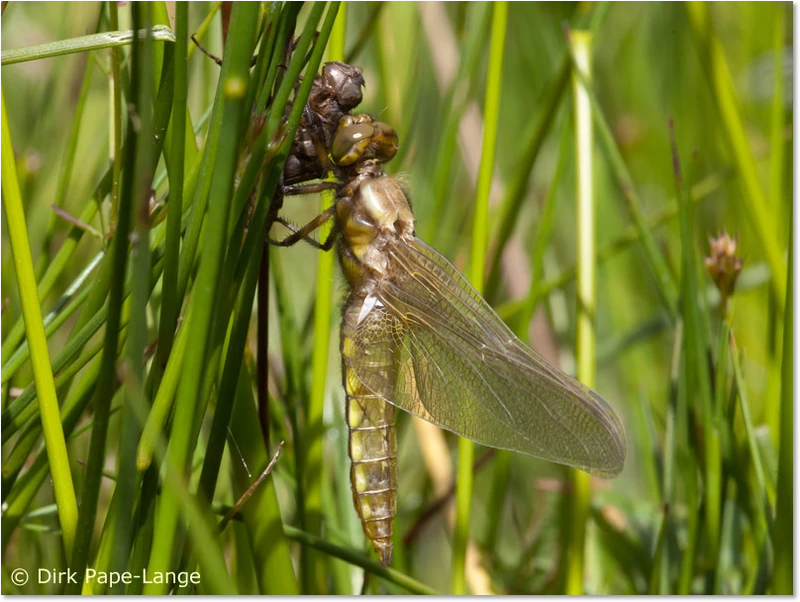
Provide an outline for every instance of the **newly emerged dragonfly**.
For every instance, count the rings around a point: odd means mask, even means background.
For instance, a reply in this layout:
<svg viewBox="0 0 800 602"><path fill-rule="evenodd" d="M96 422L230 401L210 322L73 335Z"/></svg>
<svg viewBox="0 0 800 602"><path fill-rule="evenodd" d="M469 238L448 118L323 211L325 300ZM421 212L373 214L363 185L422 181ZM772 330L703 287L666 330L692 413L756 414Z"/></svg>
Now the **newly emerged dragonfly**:
<svg viewBox="0 0 800 602"><path fill-rule="evenodd" d="M393 128L366 115L343 114L327 144L310 126L301 135L313 137L318 161L335 175L338 181L286 188L288 193L300 194L334 187L336 192L335 205L299 230L281 219L294 233L276 244L287 246L305 239L328 251L337 240L339 260L350 291L344 305L341 330L342 377L346 396L353 500L365 531L384 565L391 561L397 483L396 464L395 406L481 445L516 451L577 468L608 479L620 473L626 457L626 439L620 419L601 396L555 368L518 339L462 275L446 258L415 236L415 220L406 194L396 179L386 174L381 165L395 156L399 142ZM329 238L320 244L308 236L328 220L335 221ZM329 77L350 66L329 62L320 77Z"/></svg>

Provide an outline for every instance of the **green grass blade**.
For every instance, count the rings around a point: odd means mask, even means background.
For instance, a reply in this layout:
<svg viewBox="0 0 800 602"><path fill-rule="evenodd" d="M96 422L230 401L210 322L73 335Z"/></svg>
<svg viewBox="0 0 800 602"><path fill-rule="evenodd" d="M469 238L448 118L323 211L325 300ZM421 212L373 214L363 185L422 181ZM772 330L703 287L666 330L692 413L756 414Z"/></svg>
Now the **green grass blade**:
<svg viewBox="0 0 800 602"><path fill-rule="evenodd" d="M678 390L678 406L676 420L677 424L674 481L681 484L684 489L685 503L688 515L685 521L685 539L678 555L671 561L675 564L679 564L679 578L676 591L680 595L691 595L694 576L699 533L701 503L698 488L697 466L695 460L689 414L689 384L685 342L689 335L684 327L682 340L684 347L681 351ZM670 592L675 591L671 587Z"/></svg>
<svg viewBox="0 0 800 602"><path fill-rule="evenodd" d="M2 179L3 205L8 227L9 236L25 324L27 341L29 345L39 403L39 408L58 510L64 545L68 556L72 554L78 515L78 511L64 435L59 414L59 407L50 362L28 238L26 221L18 179L4 96L2 96Z"/></svg>
<svg viewBox="0 0 800 602"><path fill-rule="evenodd" d="M188 91L187 76L188 4L176 4L176 49L174 55L174 86L171 125L172 148L167 157L167 168L170 185L165 252L165 271L162 286L162 306L160 318L156 366L163 366L171 352L181 301L177 295L179 255L184 187L184 165L186 146L186 111Z"/></svg>
<svg viewBox="0 0 800 602"><path fill-rule="evenodd" d="M599 139L606 153L638 233L645 255L656 278L657 290L667 311L672 317L677 310L678 293L673 277L659 248L646 222L641 202L632 177L617 146L611 129L604 115L592 86L581 69L576 68L574 55L570 54L574 72L581 82L592 106L592 112Z"/></svg>
<svg viewBox="0 0 800 602"><path fill-rule="evenodd" d="M759 548L765 545L769 525L772 521L772 512L769 506L766 493L766 482L763 464L757 441L751 413L751 405L742 373L740 354L736 346L735 340L731 334L729 342L739 404L745 428L748 450L756 478L757 489L751 493L756 519L753 529L756 534L756 542Z"/></svg>
<svg viewBox="0 0 800 602"><path fill-rule="evenodd" d="M137 162L144 155L150 160L143 148L149 145L152 134L148 129L131 132L132 143L127 147L123 169L129 184L122 188L110 259L111 275L105 337L101 370L96 392L94 425L92 431L74 553L71 559L71 568L82 576L89 560L90 547L94 530L108 435L110 405L116 385L116 364L122 308L124 301L129 235L133 229L134 208L141 214L137 202L147 203L149 196L149 182L143 187L135 175ZM145 345L146 327L142 328L141 321L146 324L145 309L148 293L149 257L146 251L143 256L146 265L139 266L131 279L139 282L144 275L144 287L134 292L141 316L138 333L133 337L139 337L137 356L141 357ZM139 102L139 91L150 89L142 80L152 78L152 64L148 64L142 59L140 45L133 45L133 60L131 94ZM129 433L125 436L129 462L133 462L133 442L137 433ZM69 583L66 591L74 594L80 591L80 583ZM142 109L142 127L152 128L150 119ZM147 234L149 226L144 224L145 240L136 242L149 250ZM141 22L140 5L134 11L134 22ZM141 202L134 194L136 190L142 197Z"/></svg>
<svg viewBox="0 0 800 602"><path fill-rule="evenodd" d="M680 166L679 155L671 121L670 130L672 146L672 159L679 209L681 253L681 265L682 343L678 384L677 436L676 465L677 474L684 475L686 502L689 512L686 529L686 542L682 557L678 592L683 595L691 593L697 545L700 506L695 475L694 434L691 430L691 418L694 408L690 403L696 392L697 373L706 365L698 360L698 320L696 314L697 284L695 279L696 273L695 250L692 229L693 224Z"/></svg>
<svg viewBox="0 0 800 602"><path fill-rule="evenodd" d="M784 63L786 55L786 18L787 7L780 2L772 7L775 14L773 28L773 62L772 101L770 131L769 198L772 210L780 210L784 200L784 160L785 154L784 149L786 144L784 130L786 108Z"/></svg>
<svg viewBox="0 0 800 602"><path fill-rule="evenodd" d="M126 349L126 377L123 389L124 404L122 409L117 456L117 469L118 479L114 494L115 503L109 511L105 526L114 530L109 544L110 552L109 565L100 568L120 573L126 570L134 536L132 520L139 484L136 466L136 450L141 431L141 424L133 412L135 399L147 399L145 376L146 350L149 335L147 315L150 292L149 282L151 269L149 204L154 172L161 146L155 140L155 128L157 122L163 140L163 116L154 115L151 100L155 94L153 73L155 69L153 39L147 35L141 44L134 44L132 67L135 76L131 90L136 95L138 124L135 171L132 175L134 223L131 244L131 284L129 334ZM153 18L153 6L148 3L132 6L134 27L149 31ZM108 590L117 595L124 593L124 583L117 583ZM173 82L169 79L161 85L171 87ZM163 69L161 73L170 74L170 69ZM156 112L163 101L156 103Z"/></svg>
<svg viewBox="0 0 800 602"><path fill-rule="evenodd" d="M488 221L490 189L494 172L500 105L503 62L508 14L508 2L498 2L493 5L486 94L484 108L484 134L476 194L469 279L479 293L483 290L489 227ZM457 595L467 593L466 572L466 553L470 532L473 483L474 444L466 439L459 439L456 502L456 518L454 530L452 565L452 592Z"/></svg>
<svg viewBox="0 0 800 602"><path fill-rule="evenodd" d="M27 47L8 50L0 53L0 64L7 65L24 62L108 48L116 48L131 45L135 38L144 39L149 33L154 41L175 42L175 37L168 26L155 26L150 31L140 30L138 34L134 30L122 31L113 31L74 38Z"/></svg>
<svg viewBox="0 0 800 602"><path fill-rule="evenodd" d="M333 309L334 252L320 252L317 259L316 292L314 307L314 341L311 359L312 378L307 411L306 433L307 449L305 453L306 498L306 531L319 537L322 532L322 493L323 481L327 476L323 463L323 444L325 439L323 420L330 344L332 332L331 325ZM335 22L328 49L328 61L343 61L347 16L346 5L342 5ZM324 566L321 555L309 555L307 569L311 573L308 577L304 574L305 585L312 587L311 592L307 590L303 593L324 593L325 573L331 572ZM320 213L326 210L333 204L335 193L328 191L321 194ZM329 234L332 225L330 221L319 229L320 240L324 241Z"/></svg>
<svg viewBox="0 0 800 602"><path fill-rule="evenodd" d="M45 300L64 271L86 231L78 226L72 226L57 253L49 262L47 268L39 282L37 291L40 299ZM20 317L5 337L0 352L3 358L7 358L2 370L3 379L9 379L14 373L7 373L7 365L10 360L9 355L19 353L18 346L23 339L25 334L24 323ZM90 200L86 204L78 219L85 223L91 222L97 213L98 207L94 201ZM103 198L110 188L111 176L111 170L109 170L98 188L97 196ZM8 381L2 379L3 383Z"/></svg>
<svg viewBox="0 0 800 602"><path fill-rule="evenodd" d="M653 556L653 565L654 569L651 574L648 591L649 595L658 595L663 592L662 588L667 584L661 582L663 575L659 568L665 560L665 553L664 551L668 528L669 510L669 506L666 504L662 517L658 532L655 549Z"/></svg>
<svg viewBox="0 0 800 602"><path fill-rule="evenodd" d="M162 496L168 494L175 500L187 525L188 536L197 559L199 567L199 583L202 592L214 595L232 595L238 593L227 571L227 566L219 541L214 515L210 508L194 495L187 486L182 472L173 468L169 463L168 452L160 443L155 450L156 459L164 471ZM143 418L147 410L145 399L140 398L132 400L134 411L139 419ZM156 530L156 538L160 533ZM151 584L145 584L145 589ZM169 587L168 583L162 585Z"/></svg>
<svg viewBox="0 0 800 602"><path fill-rule="evenodd" d="M93 354L79 354L82 348L100 328L106 320L108 313L108 306L103 306L86 324L83 328L72 336L52 364L53 374L60 374L63 382L63 377L66 372L72 372L83 365ZM30 403L32 397L23 395L11 403L3 414L3 424L2 439L4 443L15 433L17 428L37 413L39 408ZM157 238L152 250L153 256L153 267L149 284L151 291L161 274L163 267L163 262L161 258L161 242ZM84 291L61 313L68 314L79 305L87 305L91 302L86 300L88 291ZM127 325L129 301L127 299L123 305L120 325ZM59 313L58 319L53 321L45 332L50 333L66 318ZM125 295L129 296L130 286L126 285Z"/></svg>
<svg viewBox="0 0 800 602"><path fill-rule="evenodd" d="M577 378L588 387L594 387L596 375L596 351L595 314L597 302L595 252L595 207L593 173L594 160L591 106L584 86L579 78L573 77L575 123L575 139L577 182L576 234L577 248L577 281L576 350ZM584 572L586 527L590 503L590 480L588 474L571 469L572 494L570 498L569 540L566 552L565 589L567 594L579 595L584 593ZM592 48L592 36L590 32L574 31L569 36L577 71L584 73L589 78Z"/></svg>
<svg viewBox="0 0 800 602"><path fill-rule="evenodd" d="M78 292L105 257L105 251L100 251L78 276L45 316L43 321L46 336L49 340L71 316L86 303L90 291L86 289ZM30 357L30 347L24 342L8 359L3 368L4 384L8 382ZM18 397L17 401L11 402L3 412L3 430L5 431L22 405L22 401ZM58 373L63 365L63 360L60 354L53 363L54 372Z"/></svg>
<svg viewBox="0 0 800 602"><path fill-rule="evenodd" d="M544 205L541 211L536 232L532 238L533 244L531 255L531 286L517 319L516 334L523 340L527 340L527 329L540 301L543 297L539 292L540 283L544 269L544 256L552 237L556 215L556 203L557 193L567 165L571 148L569 135L570 125L569 120L565 119L562 128L558 157L555 171L548 190ZM600 259L598 254L598 264Z"/></svg>
<svg viewBox="0 0 800 602"><path fill-rule="evenodd" d="M679 156L674 131L670 123L673 163L675 171L676 189L680 209L682 292L681 309L685 325L684 336L688 389L699 405L698 415L701 419L704 434L702 451L704 458L699 464L704 467L705 521L707 541L713 561L708 568L712 571L718 555L721 517L722 474L720 443L720 426L713 410L714 405L707 361L710 346L699 300L698 269L699 263L696 254L693 205L689 197L695 161L693 159L688 179L684 182L680 167Z"/></svg>
<svg viewBox="0 0 800 602"><path fill-rule="evenodd" d="M385 567L378 563L369 559L361 553L353 551L348 548L341 547L290 526L284 526L284 531L287 537L337 558L344 560L356 566L361 567L375 575L399 586L414 594L429 595L441 595L436 591L397 570Z"/></svg>
<svg viewBox="0 0 800 602"><path fill-rule="evenodd" d="M262 484L242 509L242 518L249 531L249 543L261 594L296 595L299 591L289 545L284 533L273 472ZM239 381L230 424L230 438L242 452L242 460L232 459L232 477L237 498L252 485L253 476L248 474L244 467L249 467L254 472L267 465L269 458L264 447L255 406L246 369L241 367ZM257 268L252 279L257 282Z"/></svg>
<svg viewBox="0 0 800 602"><path fill-rule="evenodd" d="M794 502L793 475L794 438L793 423L794 412L793 395L794 368L793 355L794 320L793 315L794 304L793 279L793 226L790 218L790 249L786 289L787 293L783 327L783 353L781 367L781 404L780 415L781 423L775 520L773 540L775 555L773 593L781 595L790 595L794 594L793 583L793 514Z"/></svg>

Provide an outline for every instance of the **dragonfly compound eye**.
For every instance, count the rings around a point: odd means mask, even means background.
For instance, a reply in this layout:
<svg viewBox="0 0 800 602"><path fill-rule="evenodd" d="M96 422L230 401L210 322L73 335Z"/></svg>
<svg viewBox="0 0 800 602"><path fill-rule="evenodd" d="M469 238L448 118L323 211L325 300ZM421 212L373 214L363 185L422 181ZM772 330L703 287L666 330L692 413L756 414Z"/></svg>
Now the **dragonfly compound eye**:
<svg viewBox="0 0 800 602"><path fill-rule="evenodd" d="M386 124L379 122L355 121L350 115L342 119L334 138L331 150L331 157L336 164L343 167L350 166L363 159L374 159L381 163L389 161L396 155L398 147L398 138L395 130Z"/></svg>
<svg viewBox="0 0 800 602"><path fill-rule="evenodd" d="M373 126L365 123L341 126L335 134L331 150L331 155L333 160L337 165L344 166L352 165L361 159L372 140L375 130Z"/></svg>
<svg viewBox="0 0 800 602"><path fill-rule="evenodd" d="M391 160L397 154L399 141L397 134L391 126L381 122L374 122L373 125L375 129L369 149L374 154L374 158L382 163Z"/></svg>

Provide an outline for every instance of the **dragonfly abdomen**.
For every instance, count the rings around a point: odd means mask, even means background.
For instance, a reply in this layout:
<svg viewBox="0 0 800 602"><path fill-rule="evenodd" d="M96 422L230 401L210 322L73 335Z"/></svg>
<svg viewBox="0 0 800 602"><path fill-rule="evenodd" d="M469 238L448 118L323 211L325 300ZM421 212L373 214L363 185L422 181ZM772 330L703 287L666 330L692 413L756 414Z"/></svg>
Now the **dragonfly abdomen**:
<svg viewBox="0 0 800 602"><path fill-rule="evenodd" d="M383 565L390 564L392 556L393 519L396 513L396 491L397 487L396 462L395 408L365 387L349 364L353 358L354 346L347 332L348 311L346 311L342 339L343 373L347 402L346 412L349 431L349 454L351 461L351 487L355 507L360 517L365 535L372 543ZM370 366L373 370L389 372L393 370L393 362Z"/></svg>

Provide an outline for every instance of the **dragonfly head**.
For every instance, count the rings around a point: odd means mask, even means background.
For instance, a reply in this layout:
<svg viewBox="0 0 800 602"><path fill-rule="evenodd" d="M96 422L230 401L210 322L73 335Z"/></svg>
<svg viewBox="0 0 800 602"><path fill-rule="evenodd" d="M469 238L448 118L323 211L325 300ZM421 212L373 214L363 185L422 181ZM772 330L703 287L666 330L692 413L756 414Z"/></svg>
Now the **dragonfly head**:
<svg viewBox="0 0 800 602"><path fill-rule="evenodd" d="M342 167L347 167L366 160L374 160L380 163L388 162L396 155L398 148L398 138L394 129L385 123L374 121L368 114L346 115L340 121L332 143L331 152L331 157L334 163Z"/></svg>

